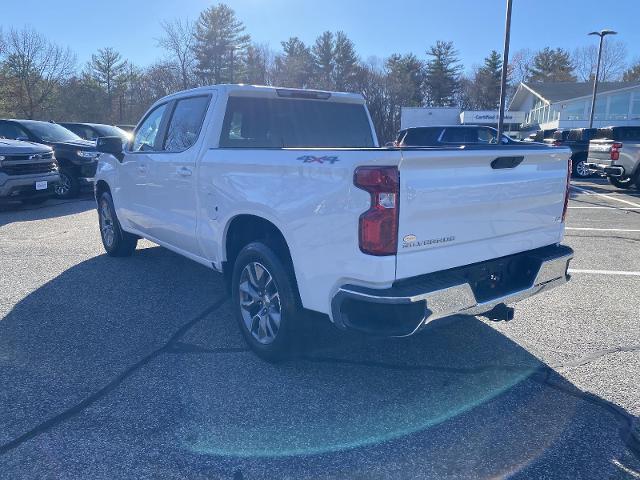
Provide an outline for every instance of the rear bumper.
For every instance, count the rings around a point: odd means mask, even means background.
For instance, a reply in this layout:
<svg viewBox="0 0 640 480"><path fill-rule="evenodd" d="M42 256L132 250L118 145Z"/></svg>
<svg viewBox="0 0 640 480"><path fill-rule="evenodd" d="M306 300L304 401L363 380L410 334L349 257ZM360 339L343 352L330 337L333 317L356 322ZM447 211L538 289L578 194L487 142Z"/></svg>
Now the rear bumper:
<svg viewBox="0 0 640 480"><path fill-rule="evenodd" d="M490 311L500 305L511 304L563 284L570 278L567 272L569 262L573 257L573 250L567 246L555 245L492 260L396 282L391 288L381 290L352 285L342 286L332 300L332 315L335 323L340 327L388 336L409 336L433 320L458 314L467 315L479 315Z"/></svg>
<svg viewBox="0 0 640 480"><path fill-rule="evenodd" d="M591 172L596 173L602 175L614 177L622 177L626 176L626 173L624 167L617 165L607 164L592 162L586 162L585 165Z"/></svg>

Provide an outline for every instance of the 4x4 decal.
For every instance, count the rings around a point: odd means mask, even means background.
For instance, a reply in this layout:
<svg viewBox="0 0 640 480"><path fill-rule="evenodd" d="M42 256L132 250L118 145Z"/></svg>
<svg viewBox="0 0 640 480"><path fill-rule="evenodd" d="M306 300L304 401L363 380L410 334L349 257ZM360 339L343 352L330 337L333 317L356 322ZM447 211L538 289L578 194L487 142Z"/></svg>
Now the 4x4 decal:
<svg viewBox="0 0 640 480"><path fill-rule="evenodd" d="M333 164L339 160L338 156L323 156L319 157L310 155L304 155L297 158L297 160L301 160L304 163L318 163L322 164L327 163Z"/></svg>

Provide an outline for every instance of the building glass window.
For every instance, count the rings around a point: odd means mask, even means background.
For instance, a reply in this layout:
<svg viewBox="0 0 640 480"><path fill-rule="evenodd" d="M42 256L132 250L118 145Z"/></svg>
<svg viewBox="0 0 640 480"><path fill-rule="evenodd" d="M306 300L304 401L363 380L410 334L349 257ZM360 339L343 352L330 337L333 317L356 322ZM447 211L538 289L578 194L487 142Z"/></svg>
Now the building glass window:
<svg viewBox="0 0 640 480"><path fill-rule="evenodd" d="M623 93L621 94L611 95L609 101L609 106L607 118L609 120L627 120L628 116L630 100L630 93Z"/></svg>
<svg viewBox="0 0 640 480"><path fill-rule="evenodd" d="M580 101L571 103L565 105L564 111L564 115L567 120L585 120L585 113L586 101Z"/></svg>
<svg viewBox="0 0 640 480"><path fill-rule="evenodd" d="M640 91L638 91L634 93L633 100L631 108L631 112L634 117L634 118L638 118L640 115Z"/></svg>
<svg viewBox="0 0 640 480"><path fill-rule="evenodd" d="M598 96L596 100L594 116L594 120L604 120L606 115L607 97Z"/></svg>

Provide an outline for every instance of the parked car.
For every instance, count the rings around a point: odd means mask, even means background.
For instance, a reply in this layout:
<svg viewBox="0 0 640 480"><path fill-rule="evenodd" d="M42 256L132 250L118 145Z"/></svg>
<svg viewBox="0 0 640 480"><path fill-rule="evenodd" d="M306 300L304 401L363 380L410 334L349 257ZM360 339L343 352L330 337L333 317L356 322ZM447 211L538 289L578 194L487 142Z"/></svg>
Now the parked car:
<svg viewBox="0 0 640 480"><path fill-rule="evenodd" d="M634 185L640 189L640 126L617 126L598 129L593 139L589 142L588 159L586 167L601 175L606 176L611 184L619 188L627 189Z"/></svg>
<svg viewBox="0 0 640 480"><path fill-rule="evenodd" d="M59 124L86 140L94 141L99 137L118 136L122 138L124 142L130 141L131 134L118 127L110 125L91 123L63 122L59 122Z"/></svg>
<svg viewBox="0 0 640 480"><path fill-rule="evenodd" d="M116 127L121 129L128 133L133 133L135 129L135 125L131 125L121 124L120 125L116 125Z"/></svg>
<svg viewBox="0 0 640 480"><path fill-rule="evenodd" d="M398 134L394 143L395 146L448 146L471 145L479 144L484 145L497 143L497 130L491 127L470 125L446 125L444 126L435 126L413 127L401 130ZM517 142L505 135L502 135L502 144L511 144Z"/></svg>
<svg viewBox="0 0 640 480"><path fill-rule="evenodd" d="M16 201L20 201L27 204L36 204L44 202L54 194L54 189L59 181L58 171L52 148L43 145L21 141L5 139L0 139L0 203L6 203Z"/></svg>
<svg viewBox="0 0 640 480"><path fill-rule="evenodd" d="M457 314L482 315L496 320L513 318L509 304L565 283L572 249L561 245L568 194L568 149L551 149L537 144L471 145L465 148L380 149L362 95L239 85L217 85L177 93L157 101L141 121L132 142L124 148L120 137L98 138L100 157L95 186L100 230L104 247L109 256L131 256L141 236L224 274L231 291L233 313L250 348L264 359L277 360L291 352L307 309L325 314L339 327L392 336L408 336L435 319Z"/></svg>
<svg viewBox="0 0 640 480"><path fill-rule="evenodd" d="M552 145L569 147L571 149L572 173L574 177L581 178L588 178L594 173L586 167L588 157L589 143L598 129L592 128L580 128L568 130L557 130L553 133L553 137L549 140L545 140L545 143L549 141Z"/></svg>
<svg viewBox="0 0 640 480"><path fill-rule="evenodd" d="M59 169L60 180L55 187L56 196L60 198L71 198L77 196L82 186L91 184L96 171L98 153L93 142L84 140L74 133L56 123L30 120L19 120L1 119L0 124L0 137L29 141L47 145L53 148Z"/></svg>

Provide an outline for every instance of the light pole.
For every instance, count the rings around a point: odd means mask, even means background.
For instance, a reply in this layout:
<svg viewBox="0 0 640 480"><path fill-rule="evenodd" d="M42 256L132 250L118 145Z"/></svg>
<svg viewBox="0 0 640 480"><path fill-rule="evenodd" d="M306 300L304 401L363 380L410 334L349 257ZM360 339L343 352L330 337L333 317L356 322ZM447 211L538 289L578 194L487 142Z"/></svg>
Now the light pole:
<svg viewBox="0 0 640 480"><path fill-rule="evenodd" d="M589 128L593 128L593 122L594 116L598 82L603 44L604 37L607 35L614 35L618 33L611 30L602 30L598 32L591 32L587 35L596 35L600 37L596 71L594 80L592 100L589 122Z"/></svg>
<svg viewBox="0 0 640 480"><path fill-rule="evenodd" d="M510 34L512 4L512 0L507 0L506 10L505 31L503 56L502 60L503 62L501 76L500 98L499 105L498 130L496 142L501 145L504 125L504 119L505 101L507 84L508 62L509 56Z"/></svg>

